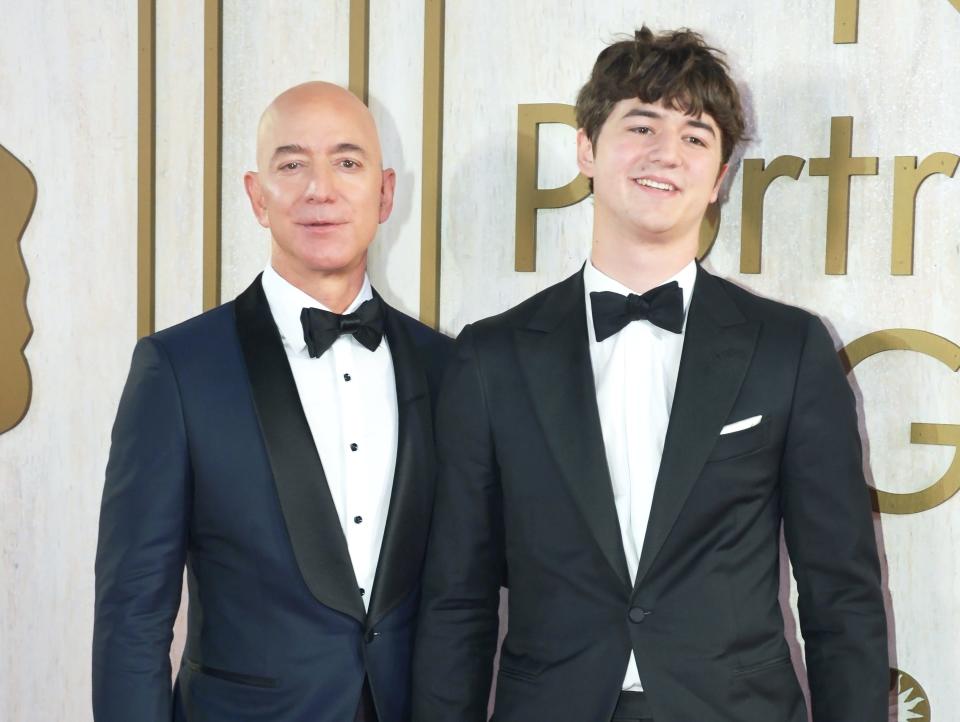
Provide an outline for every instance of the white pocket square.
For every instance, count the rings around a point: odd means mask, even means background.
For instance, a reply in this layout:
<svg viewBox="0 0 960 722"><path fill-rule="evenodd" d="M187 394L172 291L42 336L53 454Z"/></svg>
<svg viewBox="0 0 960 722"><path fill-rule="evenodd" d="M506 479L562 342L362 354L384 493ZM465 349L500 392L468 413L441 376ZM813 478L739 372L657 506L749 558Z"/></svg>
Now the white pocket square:
<svg viewBox="0 0 960 722"><path fill-rule="evenodd" d="M724 435L741 431L758 425L762 419L762 415L758 415L725 425L720 431L720 435Z"/></svg>

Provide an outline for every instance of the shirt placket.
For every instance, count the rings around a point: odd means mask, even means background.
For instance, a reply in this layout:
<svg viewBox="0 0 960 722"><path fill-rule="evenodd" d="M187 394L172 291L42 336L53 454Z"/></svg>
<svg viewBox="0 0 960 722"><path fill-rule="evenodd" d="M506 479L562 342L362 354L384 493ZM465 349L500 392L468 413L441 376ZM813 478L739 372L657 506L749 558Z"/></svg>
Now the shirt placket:
<svg viewBox="0 0 960 722"><path fill-rule="evenodd" d="M341 402L339 412L341 427L344 497L346 501L345 512L345 534L360 592L366 606L370 590L369 536L366 532L368 526L366 502L367 496L364 489L366 462L370 452L364 438L362 386L366 381L358 368L356 342L350 338L343 338L333 346L337 377L341 393Z"/></svg>

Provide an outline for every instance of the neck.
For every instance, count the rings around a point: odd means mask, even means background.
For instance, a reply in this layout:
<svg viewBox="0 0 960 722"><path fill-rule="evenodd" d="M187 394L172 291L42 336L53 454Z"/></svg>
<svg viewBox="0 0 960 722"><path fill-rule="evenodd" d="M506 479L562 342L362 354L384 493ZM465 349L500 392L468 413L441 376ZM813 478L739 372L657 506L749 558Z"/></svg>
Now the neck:
<svg viewBox="0 0 960 722"><path fill-rule="evenodd" d="M678 273L696 257L697 243L696 239L692 242L653 242L595 237L592 246L591 261L598 270L622 284L636 293L641 294L661 284Z"/></svg>
<svg viewBox="0 0 960 722"><path fill-rule="evenodd" d="M359 264L357 268L338 272L323 273L317 272L304 273L286 266L275 258L270 261L273 269L285 280L320 303L326 308L335 313L343 313L359 293L363 285L365 274L365 262Z"/></svg>

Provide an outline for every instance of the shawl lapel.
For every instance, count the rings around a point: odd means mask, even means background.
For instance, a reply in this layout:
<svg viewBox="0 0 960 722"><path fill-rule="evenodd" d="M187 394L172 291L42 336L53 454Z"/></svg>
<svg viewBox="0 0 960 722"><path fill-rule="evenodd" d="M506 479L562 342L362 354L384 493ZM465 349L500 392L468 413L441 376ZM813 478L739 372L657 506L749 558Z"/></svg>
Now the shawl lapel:
<svg viewBox="0 0 960 722"><path fill-rule="evenodd" d="M318 453L305 416L286 354L258 276L251 286L238 297L235 305L237 330L247 369L258 419L275 481L282 511L299 569L310 591L319 602L364 623L366 616L345 538Z"/></svg>

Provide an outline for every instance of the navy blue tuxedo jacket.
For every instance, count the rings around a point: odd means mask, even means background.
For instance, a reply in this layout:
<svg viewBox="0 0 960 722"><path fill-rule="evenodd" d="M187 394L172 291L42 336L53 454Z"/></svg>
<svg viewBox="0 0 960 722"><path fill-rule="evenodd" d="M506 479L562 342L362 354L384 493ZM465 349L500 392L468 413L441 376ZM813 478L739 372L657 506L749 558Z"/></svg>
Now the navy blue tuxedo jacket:
<svg viewBox="0 0 960 722"><path fill-rule="evenodd" d="M365 675L368 679L381 722L401 722L409 717L410 656L419 598L419 581L434 489L432 409L450 340L384 304L386 334L394 361L399 415L398 450L392 495L369 611L364 608L339 521L279 335L258 279L233 302L138 342L114 427L102 504L96 566L96 601L93 652L93 705L96 722L242 721L347 722L353 720ZM172 689L169 651L185 566L189 592L188 636L182 664Z"/></svg>

